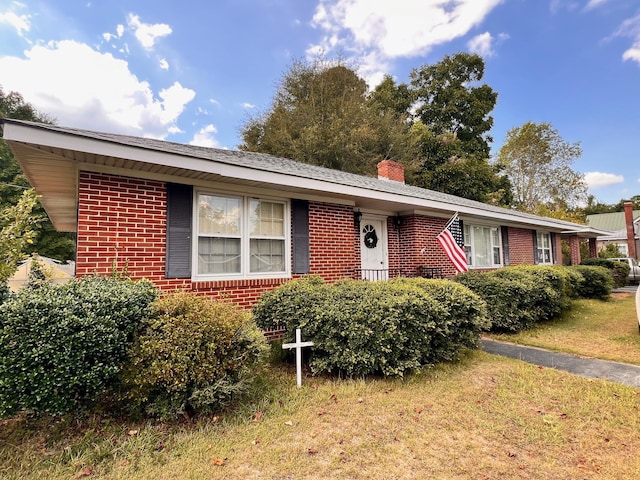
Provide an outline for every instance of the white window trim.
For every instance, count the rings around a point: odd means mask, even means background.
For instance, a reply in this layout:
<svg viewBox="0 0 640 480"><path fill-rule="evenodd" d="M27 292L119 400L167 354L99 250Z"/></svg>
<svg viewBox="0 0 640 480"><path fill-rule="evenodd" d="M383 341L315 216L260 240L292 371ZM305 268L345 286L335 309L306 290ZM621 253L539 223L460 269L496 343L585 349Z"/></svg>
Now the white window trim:
<svg viewBox="0 0 640 480"><path fill-rule="evenodd" d="M192 240L192 281L200 282L205 281L263 279L291 278L291 209L290 200L273 197L249 195L243 195L236 192L199 189L194 191L192 222L192 232L194 232ZM241 258L241 267L239 273L208 274L198 274L198 261L199 219L198 200L201 195L221 196L241 199L242 203L240 244ZM284 260L285 270L281 272L264 272L250 273L250 249L249 220L250 216L249 207L251 200L262 200L280 203L284 205Z"/></svg>
<svg viewBox="0 0 640 480"><path fill-rule="evenodd" d="M463 231L465 246L465 252L468 246L470 248L467 260L469 269L476 269L499 268L504 266L504 254L501 231L499 226L491 225L473 224L464 222L463 227ZM476 265L474 261L475 257L474 236L473 227L481 228L485 228L492 230L497 230L498 245L500 252L500 264L493 263L493 251L496 246L493 242L493 234L490 235L491 243L491 253L490 257L491 261L491 265ZM469 229L470 244L467 244L466 239L466 229Z"/></svg>
<svg viewBox="0 0 640 480"><path fill-rule="evenodd" d="M552 237L550 232L542 231L537 232L537 240L536 238L537 248L535 254L537 258L537 264L542 265L553 265L553 259L554 247L552 243ZM541 246L541 241L542 236L546 236L548 238L549 246L548 248L549 252L549 262L544 261L544 250L548 249ZM543 250L542 255L540 255L540 250Z"/></svg>

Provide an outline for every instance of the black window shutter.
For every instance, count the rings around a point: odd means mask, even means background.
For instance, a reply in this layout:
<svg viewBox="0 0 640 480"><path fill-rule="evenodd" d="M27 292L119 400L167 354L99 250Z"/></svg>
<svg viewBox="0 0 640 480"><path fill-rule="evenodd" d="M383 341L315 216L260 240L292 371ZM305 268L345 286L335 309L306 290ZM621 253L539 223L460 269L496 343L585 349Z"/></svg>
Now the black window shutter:
<svg viewBox="0 0 640 480"><path fill-rule="evenodd" d="M556 246L556 234L554 233L550 233L551 250L552 254L552 260L553 264L557 264L558 262L558 254Z"/></svg>
<svg viewBox="0 0 640 480"><path fill-rule="evenodd" d="M501 236L503 253L503 257L504 265L506 266L510 265L510 257L509 244L508 227L504 226L501 226Z"/></svg>
<svg viewBox="0 0 640 480"><path fill-rule="evenodd" d="M166 245L165 277L170 278L191 278L192 216L193 202L193 187L188 185L167 183L167 212Z"/></svg>
<svg viewBox="0 0 640 480"><path fill-rule="evenodd" d="M538 264L539 263L538 254L538 252L537 231L536 230L532 230L533 245L534 259L534 264Z"/></svg>
<svg viewBox="0 0 640 480"><path fill-rule="evenodd" d="M293 274L308 274L310 271L310 253L309 230L309 202L304 200L297 200L293 199L291 203L292 212L293 252Z"/></svg>

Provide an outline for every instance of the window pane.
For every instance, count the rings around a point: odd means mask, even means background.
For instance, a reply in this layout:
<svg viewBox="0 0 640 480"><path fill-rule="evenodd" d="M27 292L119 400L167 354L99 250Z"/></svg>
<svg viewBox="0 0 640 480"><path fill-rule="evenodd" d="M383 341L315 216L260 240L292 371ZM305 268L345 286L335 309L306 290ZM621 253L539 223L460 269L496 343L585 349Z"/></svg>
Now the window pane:
<svg viewBox="0 0 640 480"><path fill-rule="evenodd" d="M284 240L255 239L251 239L250 244L250 272L282 272L285 270L284 257Z"/></svg>
<svg viewBox="0 0 640 480"><path fill-rule="evenodd" d="M250 236L271 236L284 237L284 204L280 203L252 199L250 202Z"/></svg>
<svg viewBox="0 0 640 480"><path fill-rule="evenodd" d="M242 201L238 198L232 198L204 195L200 195L198 204L199 224L199 234L218 235L240 235L240 224Z"/></svg>
<svg viewBox="0 0 640 480"><path fill-rule="evenodd" d="M198 239L198 274L212 274L235 273L240 273L241 262L240 247L240 239L233 238L202 237Z"/></svg>
<svg viewBox="0 0 640 480"><path fill-rule="evenodd" d="M473 234L475 266L485 267L487 266L491 266L492 255L491 246L490 229L481 227L473 227Z"/></svg>

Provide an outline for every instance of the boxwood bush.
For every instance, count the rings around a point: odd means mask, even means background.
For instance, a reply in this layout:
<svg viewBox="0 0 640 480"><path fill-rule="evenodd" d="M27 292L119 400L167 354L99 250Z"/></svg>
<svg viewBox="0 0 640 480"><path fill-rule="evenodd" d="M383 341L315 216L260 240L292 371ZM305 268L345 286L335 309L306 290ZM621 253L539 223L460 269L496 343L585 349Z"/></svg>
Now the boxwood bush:
<svg viewBox="0 0 640 480"><path fill-rule="evenodd" d="M376 374L399 376L426 365L455 358L462 348L476 347L478 335L486 321L483 303L467 289L434 284L430 288L422 281L367 282L347 280L328 285L316 277L306 277L286 284L264 295L253 311L258 325L263 328L284 324L287 328L290 341L296 328L302 328L305 339L314 341L310 356L309 365L313 373L336 373L350 376Z"/></svg>
<svg viewBox="0 0 640 480"><path fill-rule="evenodd" d="M613 277L611 272L608 268L600 266L576 265L567 268L579 273L583 277L584 281L577 286L578 296L581 298L589 298L605 300L609 298L614 285ZM610 261L608 263L615 263Z"/></svg>
<svg viewBox="0 0 640 480"><path fill-rule="evenodd" d="M184 292L175 292L157 300L152 306L153 313L150 322L137 336L131 348L130 360L124 372L125 397L134 409L138 409L150 415L166 418L185 413L189 414L210 412L227 405L233 399L244 392L268 348L265 338L253 321L249 313L232 304L225 302L214 302L210 298Z"/></svg>
<svg viewBox="0 0 640 480"><path fill-rule="evenodd" d="M496 331L516 332L531 327L534 323L549 320L558 316L571 306L571 298L574 294L570 275L555 267L545 266L513 266L489 272L467 272L456 276L455 280L471 289L486 301L491 323L491 330Z"/></svg>
<svg viewBox="0 0 640 480"><path fill-rule="evenodd" d="M516 332L531 326L536 320L534 313L529 307L528 299L532 297L538 287L532 279L524 278L506 278L488 273L475 271L470 271L456 276L454 280L465 286L482 298L486 302L491 331L499 331Z"/></svg>
<svg viewBox="0 0 640 480"><path fill-rule="evenodd" d="M604 258L587 258L582 261L580 265L593 266L597 266L606 268L610 271L613 281L613 288L618 288L627 285L630 268L627 263Z"/></svg>
<svg viewBox="0 0 640 480"><path fill-rule="evenodd" d="M98 395L117 386L121 367L134 334L148 314L150 304L157 296L156 290L149 281L134 282L109 278L85 277L58 286L45 282L38 284L37 288L23 288L0 307L0 416L8 416L24 409L37 413L61 414L91 405Z"/></svg>

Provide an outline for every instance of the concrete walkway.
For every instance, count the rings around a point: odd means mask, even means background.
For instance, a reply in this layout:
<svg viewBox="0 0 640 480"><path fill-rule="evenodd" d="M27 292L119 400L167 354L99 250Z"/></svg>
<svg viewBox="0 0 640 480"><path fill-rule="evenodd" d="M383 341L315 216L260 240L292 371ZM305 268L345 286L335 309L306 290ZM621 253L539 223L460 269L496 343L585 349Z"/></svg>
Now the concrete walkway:
<svg viewBox="0 0 640 480"><path fill-rule="evenodd" d="M571 354L559 353L539 348L524 346L482 338L481 342L483 350L490 353L517 359L533 364L565 371L588 378L603 379L628 385L633 387L640 388L640 366L633 365L610 361L580 357Z"/></svg>

